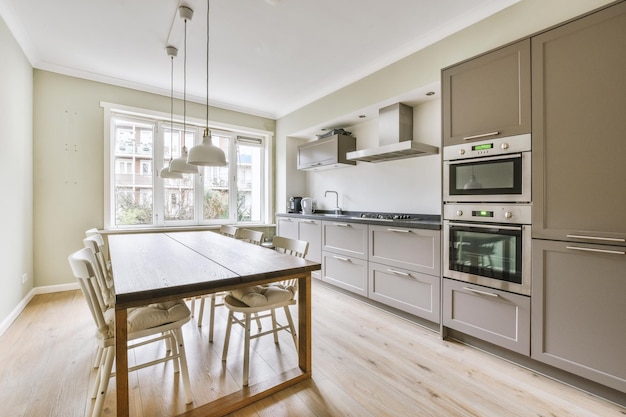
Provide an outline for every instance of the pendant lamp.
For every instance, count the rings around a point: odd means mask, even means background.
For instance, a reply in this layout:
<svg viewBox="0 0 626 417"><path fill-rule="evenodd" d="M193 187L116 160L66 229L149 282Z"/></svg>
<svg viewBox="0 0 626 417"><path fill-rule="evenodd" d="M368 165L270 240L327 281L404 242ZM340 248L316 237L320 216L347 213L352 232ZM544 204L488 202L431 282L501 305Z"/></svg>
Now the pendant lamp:
<svg viewBox="0 0 626 417"><path fill-rule="evenodd" d="M206 123L203 135L202 143L191 148L186 162L195 166L223 166L227 165L224 151L217 146L213 145L212 141L211 132L208 126L209 122L209 17L210 1L207 0L207 29L206 33L207 37L206 44L206 115Z"/></svg>
<svg viewBox="0 0 626 417"><path fill-rule="evenodd" d="M168 178L173 179L178 179L183 178L182 174L169 171L169 166L172 162L172 145L173 139L172 139L174 130L173 127L173 65L173 61L175 56L177 56L177 48L171 46L167 46L166 49L167 53L171 60L171 84L170 107L170 113L171 117L170 120L171 124L170 139L170 156L169 165L164 167L159 171L159 176L164 179Z"/></svg>
<svg viewBox="0 0 626 417"><path fill-rule="evenodd" d="M182 141L181 156L173 160L170 164L169 168L170 172L181 173L198 173L199 171L197 166L188 164L187 161L188 154L187 153L187 149L185 145L186 127L186 87L187 65L187 22L193 17L193 10L186 6L180 6L178 10L181 18L183 18L185 26L184 37L184 77L183 110L183 132Z"/></svg>

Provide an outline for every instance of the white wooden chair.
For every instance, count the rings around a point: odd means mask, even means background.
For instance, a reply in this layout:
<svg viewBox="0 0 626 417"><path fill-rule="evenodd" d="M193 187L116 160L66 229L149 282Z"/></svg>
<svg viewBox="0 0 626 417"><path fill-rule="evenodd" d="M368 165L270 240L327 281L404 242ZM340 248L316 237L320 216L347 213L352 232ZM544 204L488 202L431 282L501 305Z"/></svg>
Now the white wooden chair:
<svg viewBox="0 0 626 417"><path fill-rule="evenodd" d="M225 295L224 291L203 296L200 296L200 304L197 322L197 327L202 327L204 311L205 304L205 300L208 296L210 299L210 307L209 330L209 334L208 338L209 342L213 342L214 334L214 319L215 307L224 305L224 304L216 299L221 298ZM238 227L230 225L221 225L219 233L232 238L236 238L240 230ZM191 298L191 306L192 312L195 311L195 298Z"/></svg>
<svg viewBox="0 0 626 417"><path fill-rule="evenodd" d="M233 324L238 324L244 328L244 349L243 386L248 386L249 376L250 340L270 334L274 335L274 343L279 344L278 332L283 330L290 333L296 348L298 350L297 335L289 307L296 304L297 280L293 279L267 285L250 287L231 291L224 297L224 305L228 308L229 312L222 357L222 362L227 360L231 329ZM308 242L276 236L273 241L276 250L297 257L305 257L308 249ZM251 320L254 313L257 320L271 316L272 328L263 332L259 324L259 330L253 335L251 331ZM281 324L277 322L275 310L283 307L288 324ZM236 314L244 316L240 319Z"/></svg>
<svg viewBox="0 0 626 417"><path fill-rule="evenodd" d="M260 245L263 243L264 233L260 231L251 230L251 229L242 228L237 231L236 238L253 244Z"/></svg>
<svg viewBox="0 0 626 417"><path fill-rule="evenodd" d="M193 403L182 331L182 326L190 320L190 312L185 303L181 301L172 301L129 310L128 319L128 340L137 341L128 347L131 349L162 340L167 340L172 352L168 352L162 358L129 368L129 372L171 360L174 360L174 372L181 372L185 394L186 404ZM97 340L103 351L101 362L98 368L96 379L92 393L92 399L96 399L91 416L97 417L101 415L110 377L115 356L114 318L115 312L114 308L108 308L103 304L98 294L100 290L97 278L97 262L90 248L84 248L69 256L68 260L72 270L80 285L97 328Z"/></svg>

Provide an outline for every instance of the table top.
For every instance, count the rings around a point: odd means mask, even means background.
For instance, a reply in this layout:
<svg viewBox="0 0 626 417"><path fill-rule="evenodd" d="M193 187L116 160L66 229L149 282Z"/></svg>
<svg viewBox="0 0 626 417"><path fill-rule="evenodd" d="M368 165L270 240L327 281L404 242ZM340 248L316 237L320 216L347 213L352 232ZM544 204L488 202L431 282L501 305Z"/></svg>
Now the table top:
<svg viewBox="0 0 626 417"><path fill-rule="evenodd" d="M279 253L275 251L208 231L195 231L191 232L146 233L119 235L109 235L108 241L116 292L116 306L126 307L170 299L185 297L218 291L239 286L246 286L270 280L285 279L285 276L307 273L322 268L319 263Z"/></svg>

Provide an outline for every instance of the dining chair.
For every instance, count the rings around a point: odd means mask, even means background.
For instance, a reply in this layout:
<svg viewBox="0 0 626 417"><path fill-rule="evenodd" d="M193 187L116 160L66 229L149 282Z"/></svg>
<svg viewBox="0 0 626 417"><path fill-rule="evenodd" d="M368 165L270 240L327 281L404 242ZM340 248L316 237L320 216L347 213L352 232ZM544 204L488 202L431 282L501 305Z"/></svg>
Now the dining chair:
<svg viewBox="0 0 626 417"><path fill-rule="evenodd" d="M229 311L222 357L222 362L227 360L231 329L233 324L240 325L244 330L244 347L243 386L248 386L249 378L250 340L258 338L266 335L273 334L275 344L279 343L278 332L284 330L291 334L296 350L298 350L297 334L289 307L296 304L297 278L285 281L232 290L224 297L224 304ZM301 258L305 257L307 252L309 243L305 241L276 236L273 241L274 246L277 251ZM263 332L260 326L257 332L252 335L251 320L254 313L256 321L270 316L273 328ZM282 307L287 320L287 324L278 323L275 311Z"/></svg>
<svg viewBox="0 0 626 417"><path fill-rule="evenodd" d="M261 245L263 242L264 236L264 232L260 231L257 231L245 228L242 228L237 231L236 236L237 239L245 241L252 244Z"/></svg>
<svg viewBox="0 0 626 417"><path fill-rule="evenodd" d="M102 259L103 264L108 274L111 275L111 263L109 257L108 252L105 247L104 239L99 231L95 228L92 228L85 231L86 237L93 237L97 240Z"/></svg>
<svg viewBox="0 0 626 417"><path fill-rule="evenodd" d="M208 338L209 342L213 342L214 330L214 319L215 307L223 305L223 302L217 300L222 299L225 294L224 292L219 292L206 295L200 296L200 304L197 322L198 327L202 327L204 313L205 301L208 296L210 299L210 303L209 334ZM233 238L237 238L237 234L241 231L238 227L230 225L223 225L220 227L219 234ZM195 297L191 299L191 306L192 312L195 311L195 299L199 297Z"/></svg>
<svg viewBox="0 0 626 417"><path fill-rule="evenodd" d="M190 311L184 302L180 301L169 302L134 308L128 312L128 341L136 341L129 345L128 350L163 340L172 348L163 357L149 362L139 364L128 368L130 372L170 360L174 360L174 373L181 373L185 394L185 400L187 404L193 402L182 331L182 326L190 320ZM102 304L101 299L98 295L97 262L90 248L83 248L67 257L73 273L77 279L97 328L96 339L103 352L101 362L97 372L92 393L92 398L95 402L91 417L100 417L104 403L115 357L115 310Z"/></svg>

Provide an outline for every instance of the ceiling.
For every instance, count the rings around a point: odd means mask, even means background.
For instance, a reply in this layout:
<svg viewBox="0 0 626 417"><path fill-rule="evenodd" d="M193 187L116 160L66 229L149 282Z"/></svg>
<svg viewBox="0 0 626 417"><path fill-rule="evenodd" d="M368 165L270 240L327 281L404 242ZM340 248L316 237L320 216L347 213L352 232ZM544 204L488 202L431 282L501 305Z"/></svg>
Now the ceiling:
<svg viewBox="0 0 626 417"><path fill-rule="evenodd" d="M278 118L374 72L451 34L509 6L517 0L210 0L210 71L209 98L212 105L272 118ZM195 11L187 26L187 99L203 103L206 99L206 0L1 0L0 14L35 68L165 95L170 95L170 60L164 47L169 43L180 49L175 60L175 96L183 97L184 21L176 13L180 4L187 5Z"/></svg>

